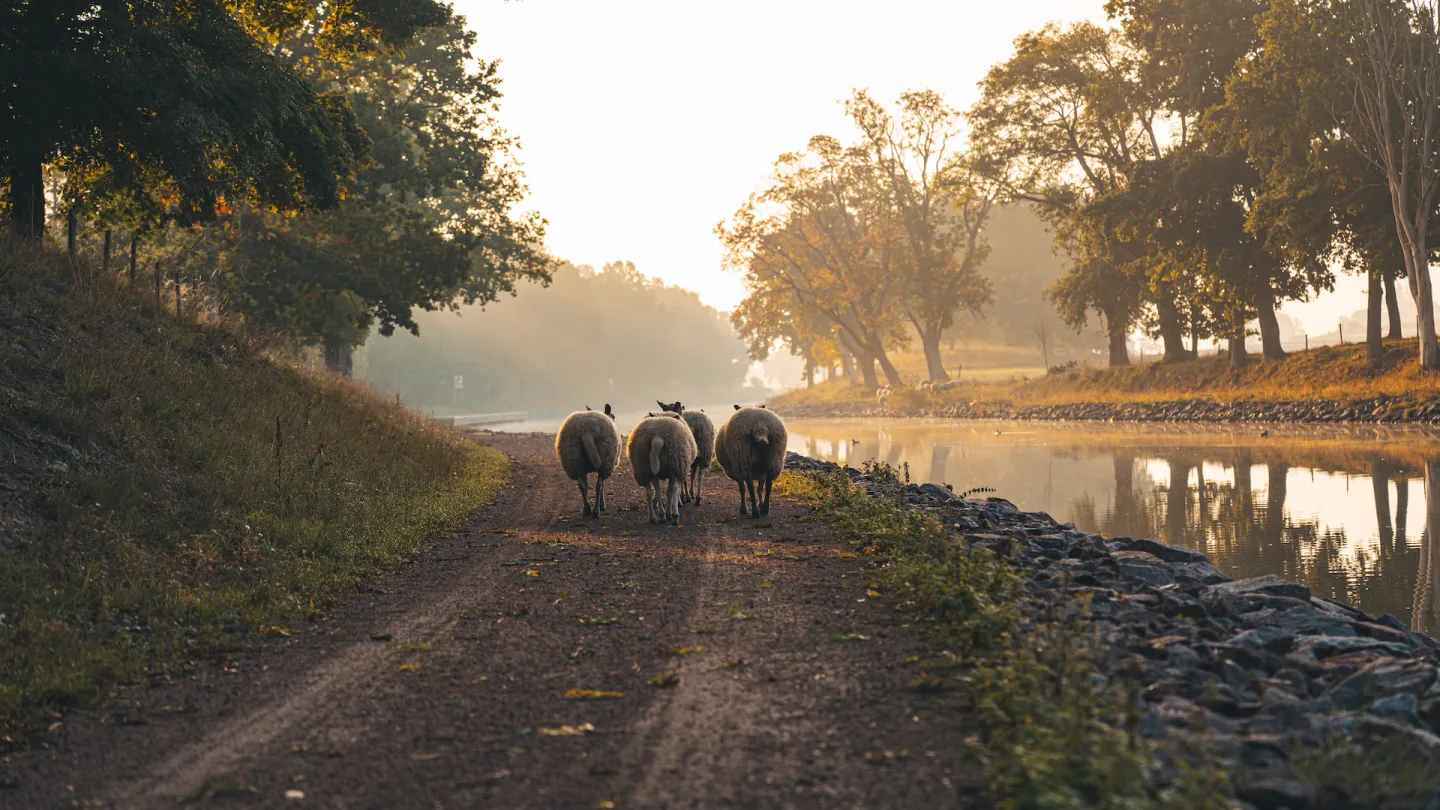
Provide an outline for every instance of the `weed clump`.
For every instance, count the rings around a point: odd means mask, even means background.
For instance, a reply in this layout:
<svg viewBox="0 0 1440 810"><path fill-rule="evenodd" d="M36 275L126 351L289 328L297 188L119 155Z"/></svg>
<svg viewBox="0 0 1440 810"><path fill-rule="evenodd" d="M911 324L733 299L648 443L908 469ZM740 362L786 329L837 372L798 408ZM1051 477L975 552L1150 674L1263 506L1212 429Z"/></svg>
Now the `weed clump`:
<svg viewBox="0 0 1440 810"><path fill-rule="evenodd" d="M1209 810L1229 807L1227 778L1211 768L1180 766L1162 760L1139 734L1138 687L1097 664L1102 641L1090 632L1085 603L1070 604L1062 614L1041 613L1027 597L1020 571L1011 562L984 549L972 549L948 534L940 521L920 510L905 508L906 471L874 463L862 471L867 482L862 488L843 472L830 475L787 473L777 485L787 495L809 503L867 553L883 558L878 586L950 649L948 665L923 671L910 687L925 693L958 687L976 713L982 732L972 739L973 753L983 768L987 806L1024 810L1067 808Z"/></svg>

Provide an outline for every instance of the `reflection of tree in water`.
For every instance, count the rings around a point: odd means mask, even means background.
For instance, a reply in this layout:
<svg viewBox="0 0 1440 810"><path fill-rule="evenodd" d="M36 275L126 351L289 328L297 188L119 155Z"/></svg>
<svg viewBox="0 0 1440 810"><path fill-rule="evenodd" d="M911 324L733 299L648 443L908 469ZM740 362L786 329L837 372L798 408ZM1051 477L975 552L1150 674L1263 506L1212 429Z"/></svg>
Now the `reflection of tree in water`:
<svg viewBox="0 0 1440 810"><path fill-rule="evenodd" d="M1134 457L1114 455L1115 498L1102 514L1089 494L1073 503L1076 522L1111 536L1158 537L1169 543L1205 551L1220 569L1238 577L1274 573L1308 585L1316 595L1357 604L1372 613L1410 616L1416 629L1440 629L1440 550L1430 538L1440 538L1440 498L1427 498L1427 530L1422 532L1418 549L1407 547L1405 509L1409 506L1407 473L1379 457L1371 465L1378 533L1375 544L1360 544L1354 552L1344 529L1322 529L1319 519L1297 520L1286 511L1289 465L1272 461L1266 464L1265 489L1257 499L1252 478L1252 456L1242 448L1219 460L1180 453L1164 459L1169 467L1169 482L1142 493L1134 485ZM1203 462L1216 460L1226 465L1230 480L1205 480ZM1440 487L1440 462L1427 464L1426 476ZM1394 512L1389 501L1389 482L1397 485Z"/></svg>

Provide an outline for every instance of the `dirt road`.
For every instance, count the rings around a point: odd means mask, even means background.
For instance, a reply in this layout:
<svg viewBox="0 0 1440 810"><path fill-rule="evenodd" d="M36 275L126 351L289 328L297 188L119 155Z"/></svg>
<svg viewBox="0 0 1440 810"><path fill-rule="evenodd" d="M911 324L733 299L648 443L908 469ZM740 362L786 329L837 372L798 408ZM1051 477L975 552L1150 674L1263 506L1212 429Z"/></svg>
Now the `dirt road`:
<svg viewBox="0 0 1440 810"><path fill-rule="evenodd" d="M946 695L921 695L906 686L918 673L905 659L922 652L897 612L867 593L867 570L825 526L801 520L807 510L779 500L764 522L740 518L734 484L711 475L700 507L686 507L681 528L647 525L641 490L620 470L604 520L581 520L577 490L554 463L549 436L482 436L513 459L511 486L465 532L434 544L411 565L326 617L243 653L202 662L167 684L127 690L100 712L77 712L58 721L35 748L0 764L0 807L156 808L178 806L405 808L947 807L957 805L957 788L972 767L963 760L961 713L946 710ZM575 689L621 696L573 700Z"/></svg>

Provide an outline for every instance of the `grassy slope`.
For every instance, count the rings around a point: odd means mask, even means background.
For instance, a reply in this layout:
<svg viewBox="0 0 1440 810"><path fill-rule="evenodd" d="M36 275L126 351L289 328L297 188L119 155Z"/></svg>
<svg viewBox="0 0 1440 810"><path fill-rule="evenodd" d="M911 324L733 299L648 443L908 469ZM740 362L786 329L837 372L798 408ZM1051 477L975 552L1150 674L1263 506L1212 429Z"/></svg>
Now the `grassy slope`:
<svg viewBox="0 0 1440 810"><path fill-rule="evenodd" d="M431 426L398 405L377 401L358 387L322 378L275 360L235 326L182 323L155 310L152 302L106 285L76 285L74 270L52 258L0 256L0 726L33 722L47 709L95 700L110 683L143 677L181 659L234 646L351 592L367 575L406 559L422 541L487 502L505 484L506 459Z"/></svg>
<svg viewBox="0 0 1440 810"><path fill-rule="evenodd" d="M1231 372L1226 358L1210 358L1170 365L1155 363L1124 368L1088 367L1040 377L1038 370L1031 370L1028 382L1017 371L1013 381L977 375L974 383L940 396L939 402L968 400L1007 401L1022 405L1058 404L1073 402L1131 402L1203 399L1226 401L1348 400L1368 398L1381 394L1402 398L1428 400L1440 395L1440 376L1419 372L1415 360L1415 340L1387 341L1384 360L1376 370L1367 367L1363 344L1325 347L1294 353L1279 363L1252 358L1244 372ZM811 388L791 391L771 401L780 406L806 403L875 402L874 394L838 380Z"/></svg>

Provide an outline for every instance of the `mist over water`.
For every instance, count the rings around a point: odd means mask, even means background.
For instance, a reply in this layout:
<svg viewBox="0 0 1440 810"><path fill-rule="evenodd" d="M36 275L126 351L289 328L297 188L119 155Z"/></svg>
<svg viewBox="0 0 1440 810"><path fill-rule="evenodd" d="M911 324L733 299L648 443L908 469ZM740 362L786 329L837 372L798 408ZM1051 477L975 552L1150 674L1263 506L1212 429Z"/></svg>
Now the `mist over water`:
<svg viewBox="0 0 1440 810"><path fill-rule="evenodd" d="M1440 467L1440 437L1424 429L1339 428L1269 428L1270 437L1260 437L1261 427L1068 425L1063 424L913 420L792 420L788 421L791 451L857 467L870 458L908 467L913 481L952 485L956 492L986 486L1026 511L1046 511L1062 522L1110 536L1148 537L1206 552L1220 571L1237 578L1273 573L1308 585L1316 595L1348 602L1374 614L1391 613L1414 628L1434 635L1440 628L1440 514L1427 521L1426 469Z"/></svg>

